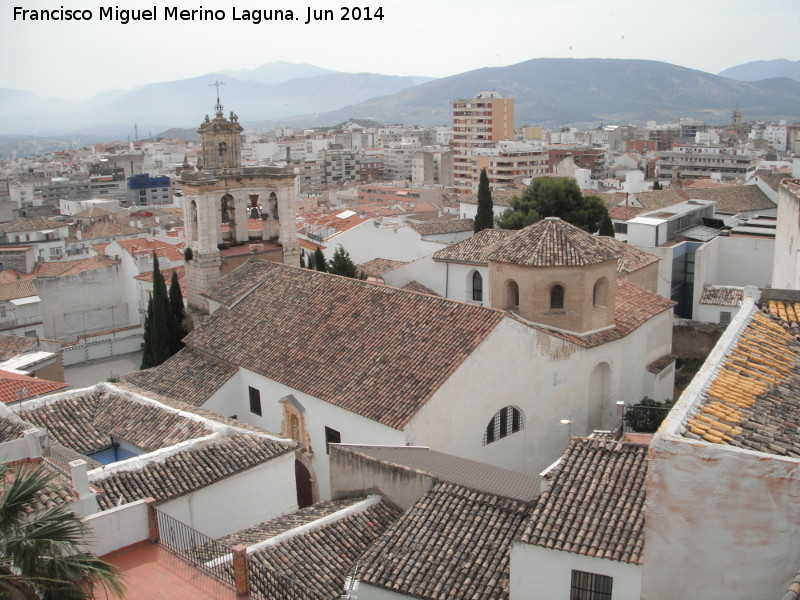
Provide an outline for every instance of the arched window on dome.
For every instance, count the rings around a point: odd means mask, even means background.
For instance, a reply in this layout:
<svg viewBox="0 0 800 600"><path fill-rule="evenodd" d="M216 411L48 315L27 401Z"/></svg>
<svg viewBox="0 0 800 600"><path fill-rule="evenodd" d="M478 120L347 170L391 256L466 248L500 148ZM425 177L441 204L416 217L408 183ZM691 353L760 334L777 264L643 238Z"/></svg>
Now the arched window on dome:
<svg viewBox="0 0 800 600"><path fill-rule="evenodd" d="M550 292L550 310L560 310L564 308L564 297L565 295L563 286L556 284L551 287Z"/></svg>
<svg viewBox="0 0 800 600"><path fill-rule="evenodd" d="M512 406L508 406L503 408L494 415L487 426L484 434L483 445L489 444L524 429L524 421L523 416L520 410Z"/></svg>

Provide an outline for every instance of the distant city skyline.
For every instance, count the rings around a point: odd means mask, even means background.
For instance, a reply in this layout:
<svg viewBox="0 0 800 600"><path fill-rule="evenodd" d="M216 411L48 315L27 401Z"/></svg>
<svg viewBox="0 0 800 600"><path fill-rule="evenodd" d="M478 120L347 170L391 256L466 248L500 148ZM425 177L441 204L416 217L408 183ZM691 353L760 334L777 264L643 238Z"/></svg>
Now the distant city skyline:
<svg viewBox="0 0 800 600"><path fill-rule="evenodd" d="M674 1L668 5L653 1L616 0L608 4L589 0L565 0L550 6L523 0L439 2L380 0L370 7L373 13L382 7L383 20L342 22L341 4L324 0L318 4L271 6L294 11L297 21L266 21L259 24L233 20L234 8L240 18L247 10L270 8L261 2L214 0L199 4L161 0L155 4L128 1L111 6L95 0L44 0L35 3L35 9L92 10L92 21L14 21L14 3L3 0L0 16L0 53L7 58L0 74L0 87L30 91L42 97L79 101L104 92L130 89L146 84L191 78L223 70L253 69L270 62L306 63L336 71L443 77L485 67L505 66L541 57L654 59L715 74L739 63L780 58L800 61L800 45L792 41L789 31L800 26L800 4L795 0L772 0L757 6L745 0ZM175 5L181 11L201 8L225 11L225 21L165 21L164 9ZM99 19L100 8L156 9L156 20L127 23ZM333 11L335 21L305 23L308 9Z"/></svg>

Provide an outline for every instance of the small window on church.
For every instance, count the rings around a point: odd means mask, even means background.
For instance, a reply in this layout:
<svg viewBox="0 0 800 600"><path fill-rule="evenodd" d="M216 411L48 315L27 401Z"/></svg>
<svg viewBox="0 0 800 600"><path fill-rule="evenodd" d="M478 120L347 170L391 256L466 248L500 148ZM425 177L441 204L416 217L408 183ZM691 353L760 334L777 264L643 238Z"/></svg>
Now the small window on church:
<svg viewBox="0 0 800 600"><path fill-rule="evenodd" d="M472 276L472 301L483 301L482 292L482 277L478 271L475 271Z"/></svg>
<svg viewBox="0 0 800 600"><path fill-rule="evenodd" d="M550 291L550 309L556 309L556 310L564 308L564 287L560 285L554 285Z"/></svg>
<svg viewBox="0 0 800 600"><path fill-rule="evenodd" d="M263 415L262 414L262 410L260 394L260 390L249 386L249 396L250 412L259 416Z"/></svg>

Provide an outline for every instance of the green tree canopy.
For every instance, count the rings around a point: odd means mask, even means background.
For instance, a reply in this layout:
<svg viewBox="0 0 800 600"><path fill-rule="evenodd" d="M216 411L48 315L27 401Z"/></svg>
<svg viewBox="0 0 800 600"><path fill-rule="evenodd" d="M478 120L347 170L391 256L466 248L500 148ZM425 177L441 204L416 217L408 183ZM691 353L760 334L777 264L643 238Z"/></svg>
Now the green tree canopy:
<svg viewBox="0 0 800 600"><path fill-rule="evenodd" d="M520 196L514 196L510 202L511 207L496 219L497 226L504 229L520 229L547 217L558 217L590 233L596 233L607 210L601 198L596 195L584 196L574 178L562 178L540 177L533 180Z"/></svg>
<svg viewBox="0 0 800 600"><path fill-rule="evenodd" d="M346 250L339 244L336 248L333 257L328 263L327 272L352 278L363 279L362 275L359 273L355 264Z"/></svg>
<svg viewBox="0 0 800 600"><path fill-rule="evenodd" d="M178 279L177 270L173 270L169 290L169 299L170 309L172 314L174 331L173 334L173 355L185 346L181 339L186 336L188 332L185 323L186 315L183 302L183 296Z"/></svg>
<svg viewBox="0 0 800 600"><path fill-rule="evenodd" d="M602 218L599 231L599 235L609 237L615 237L615 233L613 223L609 215L607 209L606 212Z"/></svg>
<svg viewBox="0 0 800 600"><path fill-rule="evenodd" d="M483 168L480 174L477 198L477 212L474 224L474 234L488 228L493 228L494 224L493 205L488 176L485 168Z"/></svg>
<svg viewBox="0 0 800 600"><path fill-rule="evenodd" d="M9 599L72 600L90 599L94 597L94 587L98 584L119 597L124 593L121 578L116 568L82 548L90 531L84 522L64 504L37 511L36 507L41 497L46 497L52 477L43 467L22 467L8 480L8 465L0 465L0 488L2 492L0 499L0 597Z"/></svg>
<svg viewBox="0 0 800 600"><path fill-rule="evenodd" d="M668 414L674 403L672 400L665 400L661 403L648 397L644 397L641 401L625 408L624 420L627 426L631 428L634 432L647 433L655 433L658 429L661 423Z"/></svg>

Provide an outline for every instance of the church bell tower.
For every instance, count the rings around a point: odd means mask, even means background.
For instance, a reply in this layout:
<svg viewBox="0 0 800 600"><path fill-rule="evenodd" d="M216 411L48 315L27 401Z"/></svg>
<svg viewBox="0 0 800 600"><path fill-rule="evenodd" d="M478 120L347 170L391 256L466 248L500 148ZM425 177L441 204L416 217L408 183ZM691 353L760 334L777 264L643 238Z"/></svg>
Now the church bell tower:
<svg viewBox="0 0 800 600"><path fill-rule="evenodd" d="M186 242L191 254L185 265L188 304L195 309L207 309L207 300L200 294L221 276L225 261L225 253L229 248L249 243L250 220L259 220L264 241L275 241L281 246L284 264L299 265L300 250L295 227L295 176L293 170L276 167L242 167L242 128L232 110L226 119L219 96L219 82L214 82L217 89L217 101L213 120L207 116L197 131L201 139L201 157L197 172L182 174L180 181L184 189L183 206Z"/></svg>

